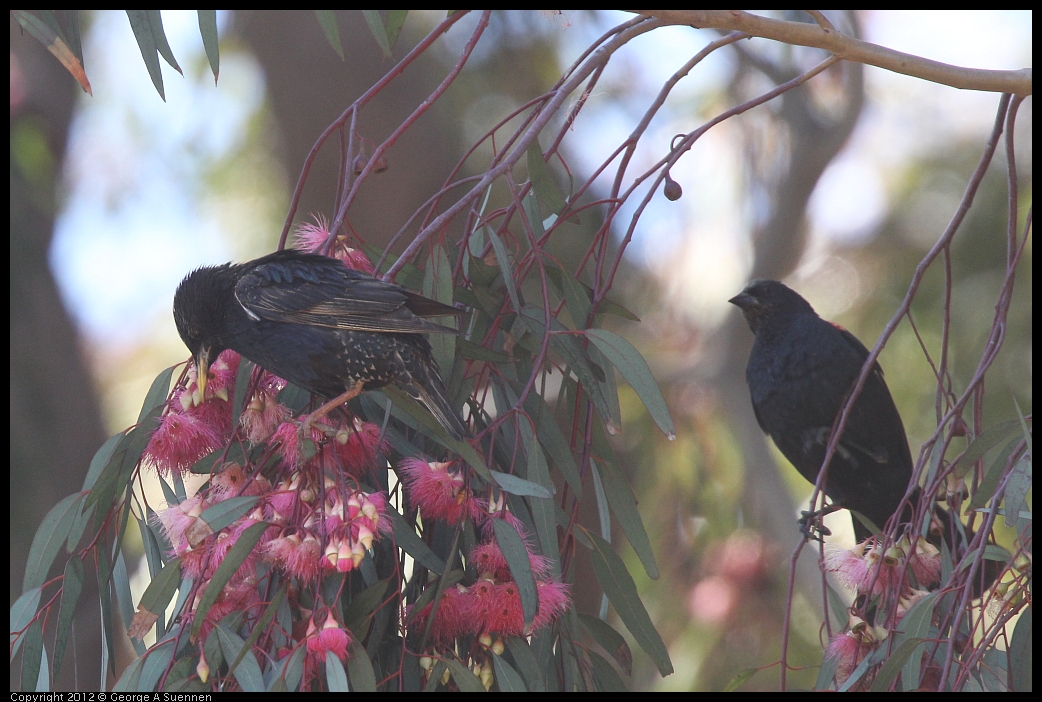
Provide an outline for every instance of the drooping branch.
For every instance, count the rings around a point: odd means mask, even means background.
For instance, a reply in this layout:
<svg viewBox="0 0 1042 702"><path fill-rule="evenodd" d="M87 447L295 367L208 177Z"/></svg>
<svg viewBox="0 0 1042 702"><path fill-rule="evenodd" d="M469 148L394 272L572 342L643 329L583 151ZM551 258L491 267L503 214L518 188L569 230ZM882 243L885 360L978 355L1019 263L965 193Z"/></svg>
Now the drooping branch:
<svg viewBox="0 0 1042 702"><path fill-rule="evenodd" d="M790 44L824 49L845 60L858 62L956 88L1006 93L1024 97L1032 95L1032 69L1004 70L975 69L951 65L887 48L846 35L829 26L773 19L737 10L640 10L634 12L659 19L666 23L741 32Z"/></svg>

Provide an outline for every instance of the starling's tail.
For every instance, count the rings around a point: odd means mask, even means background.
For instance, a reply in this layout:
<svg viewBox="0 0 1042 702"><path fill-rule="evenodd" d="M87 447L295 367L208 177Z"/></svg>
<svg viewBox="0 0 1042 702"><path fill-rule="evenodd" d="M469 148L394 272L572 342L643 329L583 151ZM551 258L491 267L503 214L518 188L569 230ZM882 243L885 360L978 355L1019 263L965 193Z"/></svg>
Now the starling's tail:
<svg viewBox="0 0 1042 702"><path fill-rule="evenodd" d="M462 440L469 433L462 421L449 403L446 397L447 392L439 377L434 373L428 376L428 382L424 384L416 384L420 400L435 417L448 433L458 440Z"/></svg>

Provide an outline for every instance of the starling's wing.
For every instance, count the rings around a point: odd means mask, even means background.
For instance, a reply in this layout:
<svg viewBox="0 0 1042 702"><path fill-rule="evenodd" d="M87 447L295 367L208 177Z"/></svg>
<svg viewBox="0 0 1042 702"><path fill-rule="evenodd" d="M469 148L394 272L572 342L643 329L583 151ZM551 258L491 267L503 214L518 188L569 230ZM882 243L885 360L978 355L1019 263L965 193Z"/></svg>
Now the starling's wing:
<svg viewBox="0 0 1042 702"><path fill-rule="evenodd" d="M235 288L236 298L249 315L257 319L295 323L361 331L407 333L446 332L457 334L456 330L424 320L424 316L456 315L461 311L346 267L336 259L286 250L257 260L254 266L243 274Z"/></svg>

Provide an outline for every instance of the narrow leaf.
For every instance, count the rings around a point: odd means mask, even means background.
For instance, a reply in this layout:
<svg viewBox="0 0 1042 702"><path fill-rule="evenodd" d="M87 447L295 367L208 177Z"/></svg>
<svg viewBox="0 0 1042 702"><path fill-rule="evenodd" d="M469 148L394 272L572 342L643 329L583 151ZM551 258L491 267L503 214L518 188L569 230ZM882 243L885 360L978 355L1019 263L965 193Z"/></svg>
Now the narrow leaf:
<svg viewBox="0 0 1042 702"><path fill-rule="evenodd" d="M154 86L165 103L165 94L161 69L158 57L158 51L151 25L149 11L143 10L126 10L130 24L144 62Z"/></svg>
<svg viewBox="0 0 1042 702"><path fill-rule="evenodd" d="M565 200L555 182L544 158L538 140L534 140L526 153L526 158L531 182L544 214L543 219L552 214L560 215L566 205Z"/></svg>
<svg viewBox="0 0 1042 702"><path fill-rule="evenodd" d="M500 656L493 651L491 652L495 674L495 678L501 692L526 692L528 691L519 673Z"/></svg>
<svg viewBox="0 0 1042 702"><path fill-rule="evenodd" d="M629 692L625 684L618 674L614 667L605 659L594 651L587 652L592 669L593 677L593 682L596 690L600 692Z"/></svg>
<svg viewBox="0 0 1042 702"><path fill-rule="evenodd" d="M378 10L362 10L363 14L370 30L377 42L386 58L392 58L391 48L383 21Z"/></svg>
<svg viewBox="0 0 1042 702"><path fill-rule="evenodd" d="M377 686L376 675L367 651L360 641L352 640L350 647L350 656L347 662L347 670L351 685L351 689L356 692L377 692Z"/></svg>
<svg viewBox="0 0 1042 702"><path fill-rule="evenodd" d="M9 644L10 656L12 659L24 641L25 637L25 630L36 614L41 595L41 588L37 587L23 593L11 606L9 612L10 639Z"/></svg>
<svg viewBox="0 0 1042 702"><path fill-rule="evenodd" d="M533 621L538 609L538 595L535 579L532 573L527 549L516 529L502 519L492 519L496 540L503 554L519 592L524 617L525 629L528 629Z"/></svg>
<svg viewBox="0 0 1042 702"><path fill-rule="evenodd" d="M345 56L334 11L329 9L325 10L314 10L321 28L330 45L342 60L345 60ZM367 13L366 19L368 23L369 18ZM377 11L365 11L374 13Z"/></svg>
<svg viewBox="0 0 1042 702"><path fill-rule="evenodd" d="M631 487L619 470L611 461L598 461L593 464L601 477L607 499L626 536L651 579L658 579L659 573L650 541L639 512L635 496Z"/></svg>
<svg viewBox="0 0 1042 702"><path fill-rule="evenodd" d="M15 19L27 32L41 43L66 69L74 78L85 92L92 95L91 86L83 68L82 62L74 47L70 47L58 34L52 27L28 11L22 10L12 10L12 15Z"/></svg>
<svg viewBox="0 0 1042 702"><path fill-rule="evenodd" d="M609 543L596 534L586 531L586 535L593 545L591 555L596 576L609 600L636 641L654 662L662 676L670 675L674 671L668 651L661 637L655 628L639 596L636 586L626 568L625 564Z"/></svg>
<svg viewBox="0 0 1042 702"><path fill-rule="evenodd" d="M590 339L617 369L637 393L660 428L670 440L675 439L675 427L668 408L646 362L641 355L629 342L619 335L604 329L590 329L585 332Z"/></svg>
<svg viewBox="0 0 1042 702"><path fill-rule="evenodd" d="M345 693L350 691L348 684L346 672L343 665L333 651L327 650L325 655L326 679L329 692L340 692Z"/></svg>
<svg viewBox="0 0 1042 702"><path fill-rule="evenodd" d="M385 28L389 46L393 48L395 44L408 14L408 10L388 10L385 24Z"/></svg>
<svg viewBox="0 0 1042 702"><path fill-rule="evenodd" d="M539 662L528 642L524 638L513 636L506 638L507 648L526 683L528 689L532 692L545 692L544 673L544 668L540 666Z"/></svg>
<svg viewBox="0 0 1042 702"><path fill-rule="evenodd" d="M996 423L986 428L972 441L966 451L953 467L954 474L958 477L964 477L978 460L992 448L1007 438L1019 425L1019 420L1012 419Z"/></svg>
<svg viewBox="0 0 1042 702"><path fill-rule="evenodd" d="M387 510L392 522L395 541L397 546L402 549L409 555L421 566L437 574L441 574L445 569L444 561L419 538L411 526L407 523L402 515L395 510Z"/></svg>
<svg viewBox="0 0 1042 702"><path fill-rule="evenodd" d="M49 510L40 525L31 544L22 586L23 592L41 586L46 581L48 573L59 551L76 523L84 496L82 493L75 493L67 496Z"/></svg>
<svg viewBox="0 0 1042 702"><path fill-rule="evenodd" d="M447 658L443 660L451 672L452 679L456 684L460 692L485 692L484 687L478 677L470 670L454 658Z"/></svg>
<svg viewBox="0 0 1042 702"><path fill-rule="evenodd" d="M504 491L515 495L524 496L530 496L545 499L553 498L553 492L549 489L541 485L514 475L495 471L491 471L492 478L499 487Z"/></svg>
<svg viewBox="0 0 1042 702"><path fill-rule="evenodd" d="M258 522L247 528L228 552L202 594L196 607L197 614L192 626L192 636L197 637L203 622L210 608L222 592L224 587L245 560L249 556L269 525L265 522Z"/></svg>
<svg viewBox="0 0 1042 702"><path fill-rule="evenodd" d="M594 616L578 612L578 619L582 625L616 662L623 670L627 676L632 675L632 653L624 637L620 634L606 622Z"/></svg>
<svg viewBox="0 0 1042 702"><path fill-rule="evenodd" d="M482 228L486 233L490 240L509 296L515 311L520 313L521 307L519 300L513 275L513 266L505 247L502 241L492 228L487 226Z"/></svg>
<svg viewBox="0 0 1042 702"><path fill-rule="evenodd" d="M216 83L219 75L219 43L216 18L216 10L197 10L198 23L205 53Z"/></svg>
<svg viewBox="0 0 1042 702"><path fill-rule="evenodd" d="M170 388L170 384L174 367L172 366L158 374L152 383L140 410L137 420L139 424L147 417L152 410L165 404Z"/></svg>
<svg viewBox="0 0 1042 702"><path fill-rule="evenodd" d="M253 509L259 498L255 496L240 496L221 501L202 512L201 517L214 532L218 531L230 525Z"/></svg>
<svg viewBox="0 0 1042 702"><path fill-rule="evenodd" d="M226 660L232 660L240 657L245 649L245 653L241 657L243 662L236 667L233 673L236 680L244 692L264 692L263 676L253 651L249 649L243 639L230 630L223 623L215 627L220 643L223 655Z"/></svg>

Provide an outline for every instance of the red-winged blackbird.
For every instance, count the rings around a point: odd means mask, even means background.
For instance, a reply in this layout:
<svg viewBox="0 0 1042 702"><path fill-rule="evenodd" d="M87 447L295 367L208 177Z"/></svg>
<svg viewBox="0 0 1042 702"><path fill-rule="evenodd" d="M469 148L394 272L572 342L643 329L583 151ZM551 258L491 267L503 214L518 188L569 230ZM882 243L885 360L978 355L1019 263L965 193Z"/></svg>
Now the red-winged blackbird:
<svg viewBox="0 0 1042 702"><path fill-rule="evenodd" d="M870 351L846 329L821 319L802 297L781 283L769 280L755 280L729 302L740 307L755 338L746 371L754 412L760 425L785 456L808 481L815 483L824 458L830 433ZM834 505L862 513L881 530L898 508L910 483L913 465L903 424L883 377L881 368L876 362L853 406L844 430L831 461L823 490ZM873 532L854 518L855 535L859 543Z"/></svg>
<svg viewBox="0 0 1042 702"><path fill-rule="evenodd" d="M204 392L209 366L224 349L231 349L275 375L322 397L345 401L363 391L394 384L425 405L449 433L459 440L468 432L449 402L425 332L459 333L422 318L461 314L459 310L351 269L335 258L285 249L243 264L230 264L196 269L181 282L174 297L174 317L179 332L194 359L200 391Z"/></svg>

